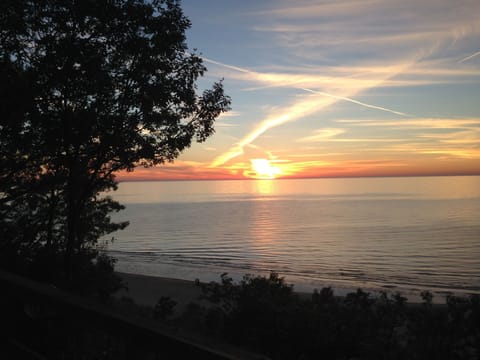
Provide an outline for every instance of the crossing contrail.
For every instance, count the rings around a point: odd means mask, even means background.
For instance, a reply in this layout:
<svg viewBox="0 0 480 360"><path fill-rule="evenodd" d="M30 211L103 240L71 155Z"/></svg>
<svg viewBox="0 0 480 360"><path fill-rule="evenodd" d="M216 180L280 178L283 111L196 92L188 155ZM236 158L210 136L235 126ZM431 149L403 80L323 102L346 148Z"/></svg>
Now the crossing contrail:
<svg viewBox="0 0 480 360"><path fill-rule="evenodd" d="M392 113L398 115L408 117L412 116L411 115L383 107L378 106L362 102L346 97L334 95L326 92L311 90L313 89L302 88L302 90L309 92L326 96L334 98L340 100L342 100L357 104L365 107L375 109Z"/></svg>
<svg viewBox="0 0 480 360"><path fill-rule="evenodd" d="M304 91L329 97L353 103L362 106L383 111L392 113L401 116L411 116L411 115L398 111L375 105L362 102L348 97L340 96L325 92L321 91L317 91L312 89L300 87L292 87L293 88L300 89ZM253 75L260 75L260 73L256 72L243 68L223 63L203 57L202 57L205 61L214 64L225 67L226 68L244 73L249 73ZM479 52L465 59L466 60L476 55L480 54Z"/></svg>
<svg viewBox="0 0 480 360"><path fill-rule="evenodd" d="M307 88L280 84L279 86L295 88L317 96L318 97L305 99L283 109L283 113L274 115L262 121L250 132L246 135L234 146L229 150L219 156L211 163L210 167L213 168L221 165L234 158L243 154L244 147L253 142L256 138L272 128L298 119L328 106L339 100L350 102L365 107L387 112L406 117L411 115L402 112L371 104L358 101L349 97L336 95L322 91L318 91ZM222 63L217 61L202 57L204 61L246 74L251 74L256 81L269 82L262 77L266 74L260 73L243 68ZM269 80L275 85L282 82Z"/></svg>

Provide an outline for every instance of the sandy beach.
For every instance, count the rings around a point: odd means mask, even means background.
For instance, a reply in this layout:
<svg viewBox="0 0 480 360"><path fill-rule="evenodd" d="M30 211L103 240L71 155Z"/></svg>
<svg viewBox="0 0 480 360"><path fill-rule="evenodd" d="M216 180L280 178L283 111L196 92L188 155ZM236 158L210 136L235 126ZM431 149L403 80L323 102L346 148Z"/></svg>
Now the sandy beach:
<svg viewBox="0 0 480 360"><path fill-rule="evenodd" d="M193 302L205 306L211 306L210 302L204 299L201 299L202 291L200 287L196 285L194 281L129 273L117 272L118 275L121 276L129 290L120 290L115 295L117 298L126 297L132 298L138 305L154 307L162 296L169 297L176 302L175 311L177 315L182 313L185 308L188 304ZM401 294L408 297L408 302L411 306L423 302L418 294ZM348 289L338 289L334 289L336 295L341 297L345 296L348 292L355 292L356 288ZM435 294L434 301L435 304L444 304L445 300L445 295ZM295 291L301 298L310 299L312 295L312 292ZM375 297L378 293L374 292L371 294Z"/></svg>
<svg viewBox="0 0 480 360"><path fill-rule="evenodd" d="M145 306L155 306L160 297L164 296L168 297L177 302L176 311L180 312L191 302L207 304L206 300L199 299L202 292L200 287L196 285L194 281L189 281L185 280L126 273L117 272L126 283L128 290L121 290L116 293L116 297L131 297L137 304Z"/></svg>
<svg viewBox="0 0 480 360"><path fill-rule="evenodd" d="M201 298L202 292L201 288L192 281L170 278L144 275L128 273L118 272L116 273L121 276L129 290L120 290L115 295L117 298L126 297L132 298L137 304L144 306L155 306L161 296L169 297L176 302L175 311L178 314L182 312L188 304L192 302L206 306L212 306L210 302ZM301 298L310 298L313 293L301 292L296 292Z"/></svg>

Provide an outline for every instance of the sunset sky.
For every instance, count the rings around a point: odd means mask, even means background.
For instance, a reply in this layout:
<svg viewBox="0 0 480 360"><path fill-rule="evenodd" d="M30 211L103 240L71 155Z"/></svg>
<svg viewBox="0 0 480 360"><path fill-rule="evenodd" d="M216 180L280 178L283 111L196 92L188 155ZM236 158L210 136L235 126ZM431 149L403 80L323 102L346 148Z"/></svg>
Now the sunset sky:
<svg viewBox="0 0 480 360"><path fill-rule="evenodd" d="M193 25L186 35L189 49L198 49L209 71L199 83L199 92L223 77L225 90L232 99L232 110L217 121L215 134L204 143L194 145L183 153L174 163L149 169L139 168L132 173L120 175L119 180L188 179L211 179L358 176L430 175L437 174L480 174L480 0L431 0L269 1L183 0L182 7Z"/></svg>

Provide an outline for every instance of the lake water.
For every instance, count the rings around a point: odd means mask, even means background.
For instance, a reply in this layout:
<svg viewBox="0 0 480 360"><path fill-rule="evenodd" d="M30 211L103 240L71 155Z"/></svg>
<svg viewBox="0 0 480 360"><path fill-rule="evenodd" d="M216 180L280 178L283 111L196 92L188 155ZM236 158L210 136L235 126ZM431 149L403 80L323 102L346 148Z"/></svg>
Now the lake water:
<svg viewBox="0 0 480 360"><path fill-rule="evenodd" d="M219 280L220 273L227 272L237 280L245 274L266 274L275 270L298 290L305 291L332 285L339 293L359 287L372 291L384 290L399 291L411 298L421 290L430 290L440 295L451 292L458 294L480 293L480 176L459 177L379 178L219 181L135 182L121 183L118 191L110 194L126 206L126 210L115 216L115 220L130 220L130 225L126 230L113 234L116 240L108 246L108 251L118 259L117 271L204 281Z"/></svg>

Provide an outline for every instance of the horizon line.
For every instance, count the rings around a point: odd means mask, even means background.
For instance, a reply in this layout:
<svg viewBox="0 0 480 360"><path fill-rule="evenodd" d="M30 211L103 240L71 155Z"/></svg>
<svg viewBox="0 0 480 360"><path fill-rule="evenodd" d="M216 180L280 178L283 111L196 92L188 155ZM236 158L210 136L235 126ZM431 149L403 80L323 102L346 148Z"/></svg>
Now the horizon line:
<svg viewBox="0 0 480 360"><path fill-rule="evenodd" d="M157 179L147 178L118 180L118 183L129 182L175 182L198 181L257 181L259 180L264 181L291 180L301 180L324 179L344 179L367 178L404 178L427 177L455 177L476 176L480 176L480 172L478 173L461 173L455 174L449 173L419 174L415 174L373 175L343 175L307 176L289 177L267 178L250 178L246 177L242 178L234 178L230 177L222 178L175 178L170 179L160 178Z"/></svg>

